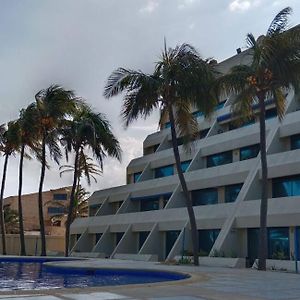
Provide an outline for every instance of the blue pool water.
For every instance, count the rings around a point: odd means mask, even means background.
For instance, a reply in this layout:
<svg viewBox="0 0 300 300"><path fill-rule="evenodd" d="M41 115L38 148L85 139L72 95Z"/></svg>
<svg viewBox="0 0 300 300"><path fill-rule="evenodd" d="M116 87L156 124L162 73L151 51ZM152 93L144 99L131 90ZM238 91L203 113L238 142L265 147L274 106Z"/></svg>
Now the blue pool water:
<svg viewBox="0 0 300 300"><path fill-rule="evenodd" d="M0 260L0 291L25 290L39 290L65 288L80 288L96 286L133 284L157 282L183 279L188 277L187 275L175 273L156 271L134 270L110 269L93 270L71 269L64 269L46 266L42 263L48 260L38 259L40 260L29 260L25 261L19 260Z"/></svg>

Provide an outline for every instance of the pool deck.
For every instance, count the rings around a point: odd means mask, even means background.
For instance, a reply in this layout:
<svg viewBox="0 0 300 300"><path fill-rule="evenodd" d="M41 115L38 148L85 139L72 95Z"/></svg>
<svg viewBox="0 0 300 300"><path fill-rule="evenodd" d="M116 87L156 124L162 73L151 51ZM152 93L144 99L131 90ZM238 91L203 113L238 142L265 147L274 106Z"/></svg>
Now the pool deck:
<svg viewBox="0 0 300 300"><path fill-rule="evenodd" d="M279 272L261 272L250 269L238 269L210 267L202 266L198 267L183 265L167 265L150 262L127 261L123 260L93 259L81 261L51 262L54 266L66 266L76 268L82 267L91 269L102 268L147 269L164 270L191 274L190 278L178 281L133 285L98 287L79 289L61 289L41 291L19 291L15 293L11 292L5 293L1 291L0 300L5 299L17 300L21 299L30 300L57 300L61 299L68 300L96 300L109 299L113 300L118 299L131 300L135 299L168 300L259 300L300 300L300 275L296 274Z"/></svg>

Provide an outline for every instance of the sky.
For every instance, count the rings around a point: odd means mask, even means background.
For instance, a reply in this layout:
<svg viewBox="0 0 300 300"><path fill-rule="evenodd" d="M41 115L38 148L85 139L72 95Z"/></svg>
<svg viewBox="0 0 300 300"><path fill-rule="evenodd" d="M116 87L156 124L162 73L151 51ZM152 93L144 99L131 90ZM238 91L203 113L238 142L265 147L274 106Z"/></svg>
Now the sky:
<svg viewBox="0 0 300 300"><path fill-rule="evenodd" d="M123 151L122 162L107 158L104 162L103 174L87 190L92 191L124 184L126 180L126 167L131 159L142 155L142 144L147 135L158 130L158 111L146 120L139 120L125 130L120 115L122 95L107 101L102 95L106 79L115 68L122 67L141 70L145 72L152 72L155 63L159 58L165 37L168 46L172 47L183 42L190 43L199 51L203 58L214 58L221 61L235 54L237 48L245 49L245 35L251 31L256 37L265 33L272 19L282 8L289 6L293 8L293 13L290 19L291 26L298 24L300 17L300 0L125 0L0 0L0 7L0 124L17 118L20 110L34 101L34 95L40 90L46 88L52 84L58 84L67 89L74 90L78 96L82 97L97 111L105 114L111 123L114 133L119 140ZM37 192L40 173L40 164L34 160L25 160L23 193ZM51 169L47 170L44 187L44 191L72 184L71 173L60 177L58 165L51 164ZM16 195L18 186L18 156L9 159L5 196ZM0 176L2 176L3 158L0 158Z"/></svg>

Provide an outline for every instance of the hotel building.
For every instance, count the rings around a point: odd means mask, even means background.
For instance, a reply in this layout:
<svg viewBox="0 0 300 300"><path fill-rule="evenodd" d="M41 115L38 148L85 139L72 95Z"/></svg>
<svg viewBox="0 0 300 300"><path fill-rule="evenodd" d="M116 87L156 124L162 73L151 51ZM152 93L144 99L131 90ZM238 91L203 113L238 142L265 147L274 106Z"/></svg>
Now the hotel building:
<svg viewBox="0 0 300 300"><path fill-rule="evenodd" d="M190 253L192 249L189 221L184 199L177 175L172 147L169 124L167 119L161 131L148 135L143 143L143 156L133 159L127 167L127 184L95 192L89 199L89 217L75 220L71 227L71 250L73 255L161 261L173 259L177 256ZM252 120L237 126L231 111L233 96L221 101L210 118L206 118L198 111L192 112L199 124L199 138L191 144L191 150L187 152L180 146L181 163L193 203L199 237L199 252L201 256L219 256L247 258L248 265L252 264L257 257L261 183L261 174L258 115ZM286 115L283 120L279 121L273 98L266 101L266 123L268 171L268 232L269 258L276 260L292 260L295 256L300 257L299 243L300 237L300 168L300 104L291 90L286 96ZM247 63L249 56L246 51L238 54L218 64L220 72L226 72L234 65ZM257 106L252 108L258 113ZM179 138L179 145L183 141Z"/></svg>

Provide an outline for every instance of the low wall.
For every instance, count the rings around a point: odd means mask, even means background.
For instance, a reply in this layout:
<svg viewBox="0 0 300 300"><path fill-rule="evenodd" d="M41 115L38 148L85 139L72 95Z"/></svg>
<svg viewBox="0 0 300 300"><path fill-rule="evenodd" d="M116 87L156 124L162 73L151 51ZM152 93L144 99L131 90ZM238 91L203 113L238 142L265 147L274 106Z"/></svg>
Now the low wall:
<svg viewBox="0 0 300 300"><path fill-rule="evenodd" d="M267 259L266 264L267 269L276 271L282 271L295 272L296 268L296 262L292 260L281 260ZM257 268L258 264L258 258L254 263L252 267L255 268ZM297 262L298 266L298 270L300 270L300 261Z"/></svg>
<svg viewBox="0 0 300 300"><path fill-rule="evenodd" d="M47 254L50 255L63 254L65 245L65 241L64 236L46 236L46 244ZM41 243L40 236L30 235L25 235L25 239L26 255L40 255ZM6 237L6 246L8 255L20 255L20 240L18 234L7 234ZM2 249L1 234L0 236L0 250L2 254Z"/></svg>

